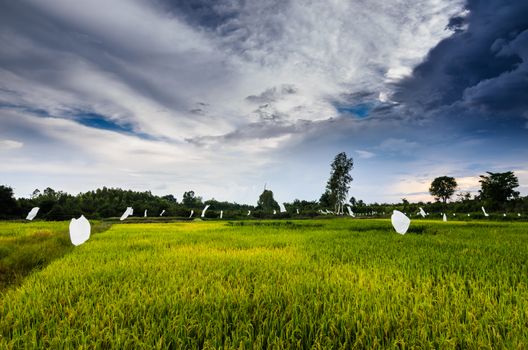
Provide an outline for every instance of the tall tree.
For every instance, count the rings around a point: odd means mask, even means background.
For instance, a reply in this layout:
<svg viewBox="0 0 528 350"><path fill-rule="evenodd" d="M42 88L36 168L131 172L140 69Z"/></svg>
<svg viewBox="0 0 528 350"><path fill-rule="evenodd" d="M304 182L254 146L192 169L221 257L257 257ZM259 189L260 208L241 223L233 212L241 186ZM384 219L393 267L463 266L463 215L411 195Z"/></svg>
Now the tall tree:
<svg viewBox="0 0 528 350"><path fill-rule="evenodd" d="M257 203L257 207L262 210L266 212L270 212L274 210L280 210L279 204L274 200L273 196L273 192L270 190L265 189L259 197L259 199Z"/></svg>
<svg viewBox="0 0 528 350"><path fill-rule="evenodd" d="M520 185L519 184L518 180L512 171L502 173L487 172L488 175L480 175L481 190L479 191L481 199L490 200L493 202L502 203L512 198L517 198L520 192L513 190Z"/></svg>
<svg viewBox="0 0 528 350"><path fill-rule="evenodd" d="M443 177L438 177L434 179L430 186L429 191L432 196L437 200L441 200L445 204L450 197L454 194L458 185L455 178L447 176L441 176Z"/></svg>
<svg viewBox="0 0 528 350"><path fill-rule="evenodd" d="M353 179L350 174L349 174L353 167L353 158L348 158L345 152L340 152L334 159L331 165L331 174L326 186L326 191L323 195L328 202L335 208L335 212L339 213L343 211L343 207L349 190L349 186Z"/></svg>

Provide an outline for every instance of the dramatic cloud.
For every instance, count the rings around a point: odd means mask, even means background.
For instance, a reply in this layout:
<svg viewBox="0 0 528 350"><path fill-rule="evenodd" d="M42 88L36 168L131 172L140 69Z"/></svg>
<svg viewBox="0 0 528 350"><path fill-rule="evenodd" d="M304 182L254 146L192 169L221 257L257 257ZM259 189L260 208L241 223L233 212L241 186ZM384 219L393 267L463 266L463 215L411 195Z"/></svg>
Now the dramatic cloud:
<svg viewBox="0 0 528 350"><path fill-rule="evenodd" d="M468 177L487 170L508 169L526 170L526 130L518 126L527 123L527 5L520 1L406 0L339 1L227 0L129 0L74 2L65 0L0 2L0 160L4 182L14 185L17 195L27 195L36 187L50 186L73 192L106 185L177 194L192 188L202 196L254 203L265 182L285 200L318 198L327 178L331 159L341 150L356 157L353 191L356 198L379 201L396 199L404 193L424 192L422 186L413 185L445 173ZM498 152L515 150L515 156L503 157ZM474 154L475 141L483 154ZM410 186L398 187L407 180Z"/></svg>
<svg viewBox="0 0 528 350"><path fill-rule="evenodd" d="M449 26L456 29L456 33L438 44L428 55L427 59L415 69L411 77L399 83L399 90L395 97L400 102L426 110L434 110L444 106L460 104L476 111L497 113L501 116L508 115L519 118L528 107L528 2L513 0L503 0L487 1L469 0L463 15L452 19Z"/></svg>

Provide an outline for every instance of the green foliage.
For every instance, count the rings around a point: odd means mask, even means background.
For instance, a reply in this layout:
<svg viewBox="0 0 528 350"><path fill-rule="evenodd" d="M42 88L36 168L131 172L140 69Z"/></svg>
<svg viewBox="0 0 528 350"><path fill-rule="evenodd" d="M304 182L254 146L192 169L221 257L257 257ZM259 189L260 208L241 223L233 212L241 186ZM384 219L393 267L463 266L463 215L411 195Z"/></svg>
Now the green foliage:
<svg viewBox="0 0 528 350"><path fill-rule="evenodd" d="M394 232L388 220L340 220L325 220L277 222L234 224L204 222L164 224L134 224L116 225L26 279L22 287L5 292L0 299L0 348L221 348L225 349L308 348L341 349L393 348L524 349L528 347L527 310L528 239L526 223L445 223L425 221L412 225L409 234L401 236Z"/></svg>
<svg viewBox="0 0 528 350"><path fill-rule="evenodd" d="M441 200L445 204L450 197L454 194L458 185L456 181L453 177L445 176L441 176L443 177L438 177L433 180L429 189L430 194L438 200Z"/></svg>
<svg viewBox="0 0 528 350"><path fill-rule="evenodd" d="M322 206L327 205L334 208L336 212L340 212L348 194L349 186L353 179L350 174L349 174L353 167L353 158L348 158L345 152L340 152L334 159L331 165L331 174L326 186L326 190L320 200Z"/></svg>
<svg viewBox="0 0 528 350"><path fill-rule="evenodd" d="M261 210L267 213L269 213L273 211L274 210L279 211L280 209L279 204L274 200L273 196L273 192L270 190L265 189L259 197L257 204L257 209Z"/></svg>
<svg viewBox="0 0 528 350"><path fill-rule="evenodd" d="M321 196L319 199L319 203L320 207L325 208L334 208L336 204L337 200L335 194L327 189Z"/></svg>
<svg viewBox="0 0 528 350"><path fill-rule="evenodd" d="M487 172L488 175L481 175L479 181L481 184L480 196L482 200L488 201L494 204L499 203L503 203L510 199L518 198L519 192L513 190L518 187L519 183L517 178L512 171L502 173Z"/></svg>
<svg viewBox="0 0 528 350"><path fill-rule="evenodd" d="M184 192L182 201L183 205L187 208L198 208L203 206L202 198L200 197L195 196L195 192L191 190L191 191Z"/></svg>
<svg viewBox="0 0 528 350"><path fill-rule="evenodd" d="M0 219L4 219L12 217L17 213L18 209L18 205L16 200L14 197L12 188L7 186L0 185Z"/></svg>

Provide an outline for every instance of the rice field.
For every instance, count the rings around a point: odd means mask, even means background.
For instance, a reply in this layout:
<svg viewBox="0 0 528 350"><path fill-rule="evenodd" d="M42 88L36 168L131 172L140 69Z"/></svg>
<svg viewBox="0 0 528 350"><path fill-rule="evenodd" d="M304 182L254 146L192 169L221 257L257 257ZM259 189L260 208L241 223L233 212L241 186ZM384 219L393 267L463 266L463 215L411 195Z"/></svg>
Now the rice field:
<svg viewBox="0 0 528 350"><path fill-rule="evenodd" d="M22 283L0 291L0 348L80 348L267 349L297 348L334 349L395 348L528 349L528 223L413 221L409 234L401 236L394 232L388 219L357 220L344 218L331 220L150 223L115 224L108 230L96 233L84 245L70 248L50 263L27 276ZM31 227L21 223L0 223L0 238L33 235ZM59 235L66 223L44 223L55 226Z"/></svg>

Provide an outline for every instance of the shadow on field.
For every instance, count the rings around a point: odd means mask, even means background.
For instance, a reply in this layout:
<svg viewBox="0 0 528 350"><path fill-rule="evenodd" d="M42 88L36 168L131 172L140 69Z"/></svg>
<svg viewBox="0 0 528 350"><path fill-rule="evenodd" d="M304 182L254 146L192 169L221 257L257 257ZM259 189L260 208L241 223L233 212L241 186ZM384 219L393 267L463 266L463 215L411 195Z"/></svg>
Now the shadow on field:
<svg viewBox="0 0 528 350"><path fill-rule="evenodd" d="M280 228L295 229L314 228L323 227L323 224L302 223L298 223L290 221L259 221L255 222L235 221L229 221L226 226L231 226L238 227L242 226L249 227L263 227Z"/></svg>
<svg viewBox="0 0 528 350"><path fill-rule="evenodd" d="M390 223L388 224L374 224L367 226L350 227L348 230L351 232L366 232L370 231L383 232L393 233L395 232L393 228ZM424 234L435 235L439 233L435 228L431 227L421 226L417 226L411 225L405 234L420 234L418 235Z"/></svg>
<svg viewBox="0 0 528 350"><path fill-rule="evenodd" d="M12 286L16 286L20 285L24 278L34 271L42 269L54 260L63 256L74 248L70 240L68 231L62 230L53 231L47 230L40 231L36 230L34 233L20 237L14 237L3 240L0 249L0 292ZM113 225L106 223L95 223L92 228L92 234L103 232L109 229Z"/></svg>

